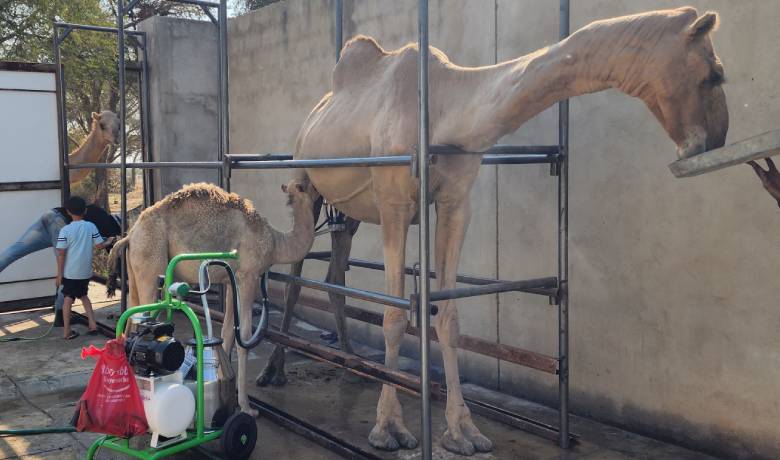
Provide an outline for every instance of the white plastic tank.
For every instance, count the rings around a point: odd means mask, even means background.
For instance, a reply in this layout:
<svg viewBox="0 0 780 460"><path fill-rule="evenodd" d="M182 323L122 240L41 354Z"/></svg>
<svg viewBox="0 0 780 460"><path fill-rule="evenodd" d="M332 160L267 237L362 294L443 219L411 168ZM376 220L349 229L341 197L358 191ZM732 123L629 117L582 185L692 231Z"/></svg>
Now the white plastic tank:
<svg viewBox="0 0 780 460"><path fill-rule="evenodd" d="M149 429L155 435L159 435L169 438L175 437L183 434L186 435L186 430L192 421L195 413L195 401L192 391L181 383L180 373L175 373L168 376L160 377L137 377Z"/></svg>

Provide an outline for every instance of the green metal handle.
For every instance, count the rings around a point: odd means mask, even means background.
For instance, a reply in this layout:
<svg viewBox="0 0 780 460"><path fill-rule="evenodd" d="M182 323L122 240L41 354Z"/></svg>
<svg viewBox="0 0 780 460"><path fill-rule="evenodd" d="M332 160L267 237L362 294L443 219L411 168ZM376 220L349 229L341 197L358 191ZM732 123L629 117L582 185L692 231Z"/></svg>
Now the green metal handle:
<svg viewBox="0 0 780 460"><path fill-rule="evenodd" d="M168 291L168 288L173 281L173 277L176 265L181 261L194 260L219 259L239 259L237 250L233 250L229 252L197 253L188 253L176 255L172 258L167 266L163 288L165 301L171 301L171 295Z"/></svg>

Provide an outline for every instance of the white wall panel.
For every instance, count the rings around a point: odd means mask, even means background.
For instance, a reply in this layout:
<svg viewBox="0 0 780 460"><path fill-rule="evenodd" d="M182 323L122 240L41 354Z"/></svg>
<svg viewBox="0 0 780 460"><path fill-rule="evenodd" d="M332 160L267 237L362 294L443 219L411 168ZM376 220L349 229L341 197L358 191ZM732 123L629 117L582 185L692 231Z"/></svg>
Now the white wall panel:
<svg viewBox="0 0 780 460"><path fill-rule="evenodd" d="M0 91L0 182L46 181L59 179L58 143L56 98L55 93L12 91ZM31 72L18 72L29 74Z"/></svg>
<svg viewBox="0 0 780 460"><path fill-rule="evenodd" d="M0 74L0 183L17 182L50 181L59 180L58 140L55 80L53 73L2 70ZM52 295L54 291L53 278L56 274L56 264L51 247L31 254L13 263L0 274L0 299L0 303ZM14 243L42 214L60 203L60 190L36 190L32 191L9 191L0 193L0 210L5 217L0 225L0 252Z"/></svg>
<svg viewBox="0 0 780 460"><path fill-rule="evenodd" d="M31 72L0 70L0 88L7 89L14 89L42 91L55 91L55 73Z"/></svg>

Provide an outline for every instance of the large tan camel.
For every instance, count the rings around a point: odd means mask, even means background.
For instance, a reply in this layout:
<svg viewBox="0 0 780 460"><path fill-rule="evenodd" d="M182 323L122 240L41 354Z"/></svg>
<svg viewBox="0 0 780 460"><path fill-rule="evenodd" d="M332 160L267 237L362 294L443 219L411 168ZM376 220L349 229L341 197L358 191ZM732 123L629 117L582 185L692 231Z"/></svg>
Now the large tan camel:
<svg viewBox="0 0 780 460"><path fill-rule="evenodd" d="M95 163L101 161L108 145L117 143L119 139L120 124L118 116L114 113L105 109L99 113L92 112L91 131L83 143L76 149L68 155L69 160L69 164ZM69 177L71 184L78 183L87 177L91 170L89 169L74 169L69 171Z"/></svg>
<svg viewBox="0 0 780 460"><path fill-rule="evenodd" d="M109 266L116 267L116 261L124 247L129 245L127 266L129 290L128 305L133 306L155 303L157 276L164 273L171 256L182 253L238 250L239 259L229 264L235 269L241 308L239 312L242 338L249 341L251 333L252 305L257 293L259 277L273 265L297 262L307 254L313 244L314 228L311 198L299 183L294 180L281 188L288 195L293 214L293 230L286 233L274 229L267 220L256 212L251 202L210 184L194 184L186 186L143 211L127 236L116 243L110 254ZM247 351L238 346L238 399L241 410L254 416L259 415L249 404L246 388L246 373ZM232 308L226 308L222 331L223 347L229 353L234 341L234 320ZM176 278L192 283L198 283L198 262L183 262L177 266ZM111 273L109 293L116 287L116 273ZM211 279L216 283L227 281L223 272ZM227 306L232 303L232 293L228 293Z"/></svg>
<svg viewBox="0 0 780 460"><path fill-rule="evenodd" d="M728 127L728 113L723 89L723 68L713 49L710 33L717 26L717 14L709 12L699 16L695 9L688 7L596 21L557 44L516 59L485 67L464 67L453 64L441 50L430 48L430 143L447 144L472 152L483 152L544 109L563 99L613 88L643 101L675 143L680 159L723 145ZM298 159L392 155L408 154L416 148L418 128L417 85L418 49L414 43L394 51L385 51L370 37L358 36L347 43L333 73L332 90L314 108L300 130L294 155ZM404 298L404 259L408 226L416 221L418 209L418 180L411 176L409 167L378 167L372 168L306 169L312 188L352 219L382 225L386 293ZM461 249L470 217L469 194L480 167L479 155L440 156L430 170L430 188L436 209L435 264L439 289L454 288ZM461 394L456 347L459 337L458 318L454 300L443 302L432 320L441 344L448 394L446 413L447 430L440 441L446 450L465 455L491 450L492 444L476 427ZM376 423L369 436L370 445L381 449L414 448L418 442L403 422L402 409L393 386L384 385L379 398ZM398 368L399 346L407 324L406 311L386 307L383 326L387 367ZM266 373L282 373L281 353L273 353L278 362L269 364ZM259 376L261 382L280 380L277 374ZM334 259L343 259L346 248L334 248ZM293 308L288 301L287 317Z"/></svg>

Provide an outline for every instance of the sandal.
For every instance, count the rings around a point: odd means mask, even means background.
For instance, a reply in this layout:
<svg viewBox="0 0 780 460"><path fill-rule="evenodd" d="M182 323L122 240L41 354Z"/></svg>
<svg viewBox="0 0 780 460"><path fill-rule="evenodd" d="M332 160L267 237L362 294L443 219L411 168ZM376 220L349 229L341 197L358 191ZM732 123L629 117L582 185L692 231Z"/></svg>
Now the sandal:
<svg viewBox="0 0 780 460"><path fill-rule="evenodd" d="M92 330L88 330L87 335L94 336L98 335L99 333L98 329L90 329Z"/></svg>
<svg viewBox="0 0 780 460"><path fill-rule="evenodd" d="M80 335L77 331L73 330L72 330L68 336L63 339L66 340L70 340L74 339Z"/></svg>

